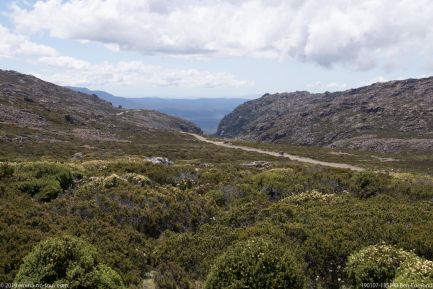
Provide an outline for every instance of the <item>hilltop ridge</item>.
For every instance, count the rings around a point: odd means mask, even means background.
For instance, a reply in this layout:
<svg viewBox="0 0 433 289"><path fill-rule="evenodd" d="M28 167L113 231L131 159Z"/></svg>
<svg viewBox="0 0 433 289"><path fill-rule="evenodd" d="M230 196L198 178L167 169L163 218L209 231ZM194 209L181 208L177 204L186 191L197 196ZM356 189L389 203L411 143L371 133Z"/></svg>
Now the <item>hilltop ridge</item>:
<svg viewBox="0 0 433 289"><path fill-rule="evenodd" d="M151 110L131 110L114 108L111 103L96 96L77 92L39 79L30 75L26 75L13 71L0 70L0 148L2 152L0 158L9 158L12 154L19 158L35 158L54 154L58 157L69 158L75 153L84 152L88 154L109 155L123 154L134 149L136 152L143 151L143 145L148 151L151 143L158 143L163 139L171 138L178 140L182 137L176 132L189 132L201 134L201 129L188 121Z"/></svg>
<svg viewBox="0 0 433 289"><path fill-rule="evenodd" d="M0 120L3 125L9 125L17 127L51 131L61 128L67 131L82 128L104 130L109 130L126 123L147 129L161 129L173 131L184 131L201 133L201 130L191 123L187 121L155 111L145 110L135 110L131 111L114 108L111 103L96 96L77 92L39 79L30 75L26 75L13 71L0 70Z"/></svg>

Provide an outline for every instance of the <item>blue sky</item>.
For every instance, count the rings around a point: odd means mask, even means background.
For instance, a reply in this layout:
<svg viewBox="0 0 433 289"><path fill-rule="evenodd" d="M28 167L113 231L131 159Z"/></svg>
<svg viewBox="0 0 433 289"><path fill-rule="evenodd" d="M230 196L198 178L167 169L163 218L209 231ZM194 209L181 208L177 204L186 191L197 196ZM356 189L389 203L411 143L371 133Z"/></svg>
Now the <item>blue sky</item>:
<svg viewBox="0 0 433 289"><path fill-rule="evenodd" d="M116 95L131 97L159 96L164 97L240 97L299 90L318 92L343 90L380 81L431 76L433 68L433 29L430 23L433 18L433 2L425 0L412 1L402 0L335 0L331 1L309 0L151 0L133 1L111 0L55 0L33 1L0 1L0 67L34 75L57 84L79 86L108 91Z"/></svg>

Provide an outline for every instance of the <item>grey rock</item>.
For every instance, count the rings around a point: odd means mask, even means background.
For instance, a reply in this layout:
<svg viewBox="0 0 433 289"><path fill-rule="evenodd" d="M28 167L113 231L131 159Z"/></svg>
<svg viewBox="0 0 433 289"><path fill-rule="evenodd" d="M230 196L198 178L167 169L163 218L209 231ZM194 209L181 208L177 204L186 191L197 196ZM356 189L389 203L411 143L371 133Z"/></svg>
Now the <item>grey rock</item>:
<svg viewBox="0 0 433 289"><path fill-rule="evenodd" d="M146 157L145 160L152 163L152 164L163 165L171 165L174 163L167 158L163 157Z"/></svg>
<svg viewBox="0 0 433 289"><path fill-rule="evenodd" d="M79 152L75 153L71 159L74 160L82 160L84 158L84 154L82 152Z"/></svg>

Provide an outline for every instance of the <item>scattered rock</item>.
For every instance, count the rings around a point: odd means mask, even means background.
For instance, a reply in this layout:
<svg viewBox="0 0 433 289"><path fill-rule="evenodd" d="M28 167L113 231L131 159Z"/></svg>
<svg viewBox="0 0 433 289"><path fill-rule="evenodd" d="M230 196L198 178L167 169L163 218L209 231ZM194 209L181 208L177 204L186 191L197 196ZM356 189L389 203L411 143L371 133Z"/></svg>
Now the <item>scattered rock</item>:
<svg viewBox="0 0 433 289"><path fill-rule="evenodd" d="M84 154L82 152L79 152L75 153L71 159L74 160L82 160L84 158Z"/></svg>
<svg viewBox="0 0 433 289"><path fill-rule="evenodd" d="M343 152L338 151L336 152L331 152L328 154L335 155L341 155L354 156L354 154Z"/></svg>
<svg viewBox="0 0 433 289"><path fill-rule="evenodd" d="M408 151L433 151L433 138L413 138L409 139L395 138L379 138L373 135L368 135L364 136L356 137L350 139L337 141L333 143L330 147L334 148L339 147L347 148L353 150L370 151L374 151L382 153L393 153L398 152L403 150Z"/></svg>
<svg viewBox="0 0 433 289"><path fill-rule="evenodd" d="M72 131L73 135L78 138L86 140L99 141L103 141L124 142L130 142L129 140L121 139L116 135L113 133L109 131L104 131L99 129L83 128L74 128Z"/></svg>
<svg viewBox="0 0 433 289"><path fill-rule="evenodd" d="M378 160L382 162L392 162L399 161L398 159L387 157L380 157L372 155L371 156L371 157Z"/></svg>
<svg viewBox="0 0 433 289"><path fill-rule="evenodd" d="M171 165L174 163L167 158L163 157L148 157L144 159L152 163L152 164L165 165Z"/></svg>
<svg viewBox="0 0 433 289"><path fill-rule="evenodd" d="M79 119L77 117L70 115L65 115L64 118L67 123L72 124L74 125L79 124L81 123Z"/></svg>
<svg viewBox="0 0 433 289"><path fill-rule="evenodd" d="M264 161L255 161L248 163L244 163L240 165L249 168L256 168L260 169L269 168L271 166L270 162Z"/></svg>

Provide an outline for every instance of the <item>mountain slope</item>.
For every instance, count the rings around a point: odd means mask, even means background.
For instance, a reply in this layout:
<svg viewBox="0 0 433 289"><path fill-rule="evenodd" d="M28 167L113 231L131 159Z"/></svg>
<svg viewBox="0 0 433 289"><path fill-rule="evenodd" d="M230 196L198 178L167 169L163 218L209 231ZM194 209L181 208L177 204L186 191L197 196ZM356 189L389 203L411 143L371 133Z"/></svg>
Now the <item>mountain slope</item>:
<svg viewBox="0 0 433 289"><path fill-rule="evenodd" d="M110 103L95 96L76 92L41 80L33 76L21 74L13 71L6 71L0 70L0 141L14 143L33 141L42 142L63 142L74 138L115 141L123 141L131 136L124 133L129 130L145 132L157 129L167 131L181 131L201 133L201 130L191 123L176 117L169 116L158 112L145 110L124 110L113 108Z"/></svg>
<svg viewBox="0 0 433 289"><path fill-rule="evenodd" d="M282 93L270 95L266 94L259 99L250 101L238 107L222 120L216 134L223 137L237 137L243 139L269 142L319 146L342 147L387 152L405 149L420 150L433 150L433 78L424 78L373 84L368 86L341 92L314 94L306 92Z"/></svg>
<svg viewBox="0 0 433 289"><path fill-rule="evenodd" d="M67 87L76 91L96 95L101 98L110 102L115 106L122 106L123 108L134 109L148 109L157 110L164 113L180 117L188 120L192 122L208 133L215 133L219 122L225 115L229 113L239 105L247 101L247 98L210 98L188 99L161 98L155 97L133 98L118 97L104 91L95 90L90 90L86 88L78 87Z"/></svg>

